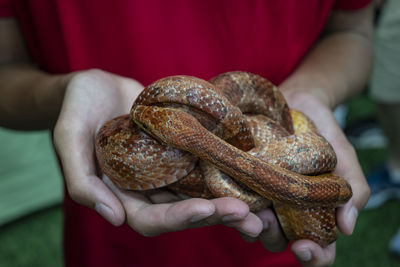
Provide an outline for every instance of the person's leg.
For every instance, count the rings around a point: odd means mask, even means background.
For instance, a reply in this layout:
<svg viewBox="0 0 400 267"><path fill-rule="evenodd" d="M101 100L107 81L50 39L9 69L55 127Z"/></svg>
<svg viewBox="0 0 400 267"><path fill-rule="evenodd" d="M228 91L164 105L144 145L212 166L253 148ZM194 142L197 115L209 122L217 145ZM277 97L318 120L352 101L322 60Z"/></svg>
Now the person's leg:
<svg viewBox="0 0 400 267"><path fill-rule="evenodd" d="M388 140L388 159L386 164L371 174L366 176L371 188L371 196L366 208L373 208L379 206L389 199L394 198L400 198L400 177L399 177L400 165L400 74L399 70L400 66L400 1L390 0L386 0L379 17L375 33L375 61L370 83L370 93L371 99L377 103L379 121Z"/></svg>
<svg viewBox="0 0 400 267"><path fill-rule="evenodd" d="M386 167L367 178L371 188L371 195L370 200L366 206L371 208L381 201L381 205L385 200L395 198L400 199L400 70L400 1L394 0L386 0L381 11L380 16L375 33L375 62L370 84L370 91L372 99L377 103L379 120L388 140L388 157ZM389 243L389 250L396 255L400 255L400 228ZM392 212L399 212L397 210Z"/></svg>
<svg viewBox="0 0 400 267"><path fill-rule="evenodd" d="M390 199L400 199L400 104L385 104L377 102L379 123L383 130L388 141L387 150L388 148L388 157L385 164L367 176L367 179L371 189L371 195L365 209L372 209L380 206ZM399 92L400 94L400 87Z"/></svg>
<svg viewBox="0 0 400 267"><path fill-rule="evenodd" d="M400 104L388 104L378 103L378 115L380 123L387 137L389 142L388 149L388 167L391 174L391 179L395 182L400 182ZM400 93L400 87L399 90L399 95Z"/></svg>

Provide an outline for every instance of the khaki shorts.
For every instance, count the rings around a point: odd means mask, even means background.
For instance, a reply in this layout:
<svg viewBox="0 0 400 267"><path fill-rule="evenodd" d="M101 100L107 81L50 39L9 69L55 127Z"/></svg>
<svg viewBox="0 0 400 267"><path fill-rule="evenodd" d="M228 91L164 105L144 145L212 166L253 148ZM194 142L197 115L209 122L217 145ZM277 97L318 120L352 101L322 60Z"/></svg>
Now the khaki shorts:
<svg viewBox="0 0 400 267"><path fill-rule="evenodd" d="M370 94L371 98L379 102L390 104L400 103L400 0L386 0L375 31L375 60L370 83Z"/></svg>

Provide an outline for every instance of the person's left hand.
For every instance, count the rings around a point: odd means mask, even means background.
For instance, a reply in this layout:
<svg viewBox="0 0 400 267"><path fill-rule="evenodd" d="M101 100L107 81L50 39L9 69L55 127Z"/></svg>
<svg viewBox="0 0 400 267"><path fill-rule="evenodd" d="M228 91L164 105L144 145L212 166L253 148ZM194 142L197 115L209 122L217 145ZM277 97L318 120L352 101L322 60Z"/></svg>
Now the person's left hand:
<svg viewBox="0 0 400 267"><path fill-rule="evenodd" d="M320 132L330 143L333 147L337 155L338 161L335 174L345 178L351 186L353 191L353 196L344 206L337 208L337 223L340 231L345 235L351 235L354 229L358 214L362 209L368 200L370 191L360 166L354 149L347 139L337 123L332 111L326 106L311 96L304 95L294 97L286 96L290 107L302 111L312 119L317 126ZM308 240L298 240L293 243L291 247L294 254L303 266L329 266L333 264L336 254L336 242L335 242L324 248L312 241ZM266 210L257 214L263 223L264 229L257 239L253 238L245 237L246 240L251 241L260 240L267 250L276 252L284 250L288 246L288 241L285 237L280 227L275 214L270 210Z"/></svg>

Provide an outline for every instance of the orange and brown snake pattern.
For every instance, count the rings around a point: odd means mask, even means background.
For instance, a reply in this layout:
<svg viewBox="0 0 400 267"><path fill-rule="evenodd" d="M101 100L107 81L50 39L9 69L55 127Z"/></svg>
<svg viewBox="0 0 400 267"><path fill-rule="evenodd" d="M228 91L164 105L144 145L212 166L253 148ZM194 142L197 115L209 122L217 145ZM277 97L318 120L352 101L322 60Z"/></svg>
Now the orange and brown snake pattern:
<svg viewBox="0 0 400 267"><path fill-rule="evenodd" d="M102 171L120 188L132 190L147 190L163 187L194 197L208 198L230 196L238 198L247 203L252 211L256 212L266 208L272 203L286 236L291 240L310 239L324 246L337 239L336 219L335 214L336 208L349 200L352 195L351 187L343 178L333 175L336 164L336 156L331 146L317 131L313 122L300 112L290 109L278 88L262 77L246 72L227 72L208 81L188 76L172 76L156 81L145 88L136 100L129 115L121 116L106 123L99 131L96 137L96 153Z"/></svg>

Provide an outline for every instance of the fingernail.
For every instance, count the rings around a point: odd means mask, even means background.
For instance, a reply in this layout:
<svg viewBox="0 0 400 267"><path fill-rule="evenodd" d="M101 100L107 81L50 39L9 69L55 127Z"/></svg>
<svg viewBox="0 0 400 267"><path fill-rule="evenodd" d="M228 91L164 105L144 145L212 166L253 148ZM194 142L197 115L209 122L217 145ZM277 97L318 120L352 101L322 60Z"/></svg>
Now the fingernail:
<svg viewBox="0 0 400 267"><path fill-rule="evenodd" d="M102 203L96 203L94 209L103 217L108 221L114 225L115 225L114 218L114 213L111 208Z"/></svg>
<svg viewBox="0 0 400 267"><path fill-rule="evenodd" d="M348 214L348 216L350 224L350 232L353 233L358 215L358 209L354 206L353 206L349 209Z"/></svg>
<svg viewBox="0 0 400 267"><path fill-rule="evenodd" d="M312 259L312 255L310 251L311 250L301 250L297 252L296 251L296 255L299 259L300 260L306 262L311 260Z"/></svg>
<svg viewBox="0 0 400 267"><path fill-rule="evenodd" d="M232 215L226 215L223 217L222 218L222 222L227 223L237 221L241 219L242 218L240 218L236 215L230 214Z"/></svg>
<svg viewBox="0 0 400 267"><path fill-rule="evenodd" d="M199 214L197 215L193 215L195 216L191 217L190 221L191 223L195 223L200 221L203 220L211 215L212 214Z"/></svg>

